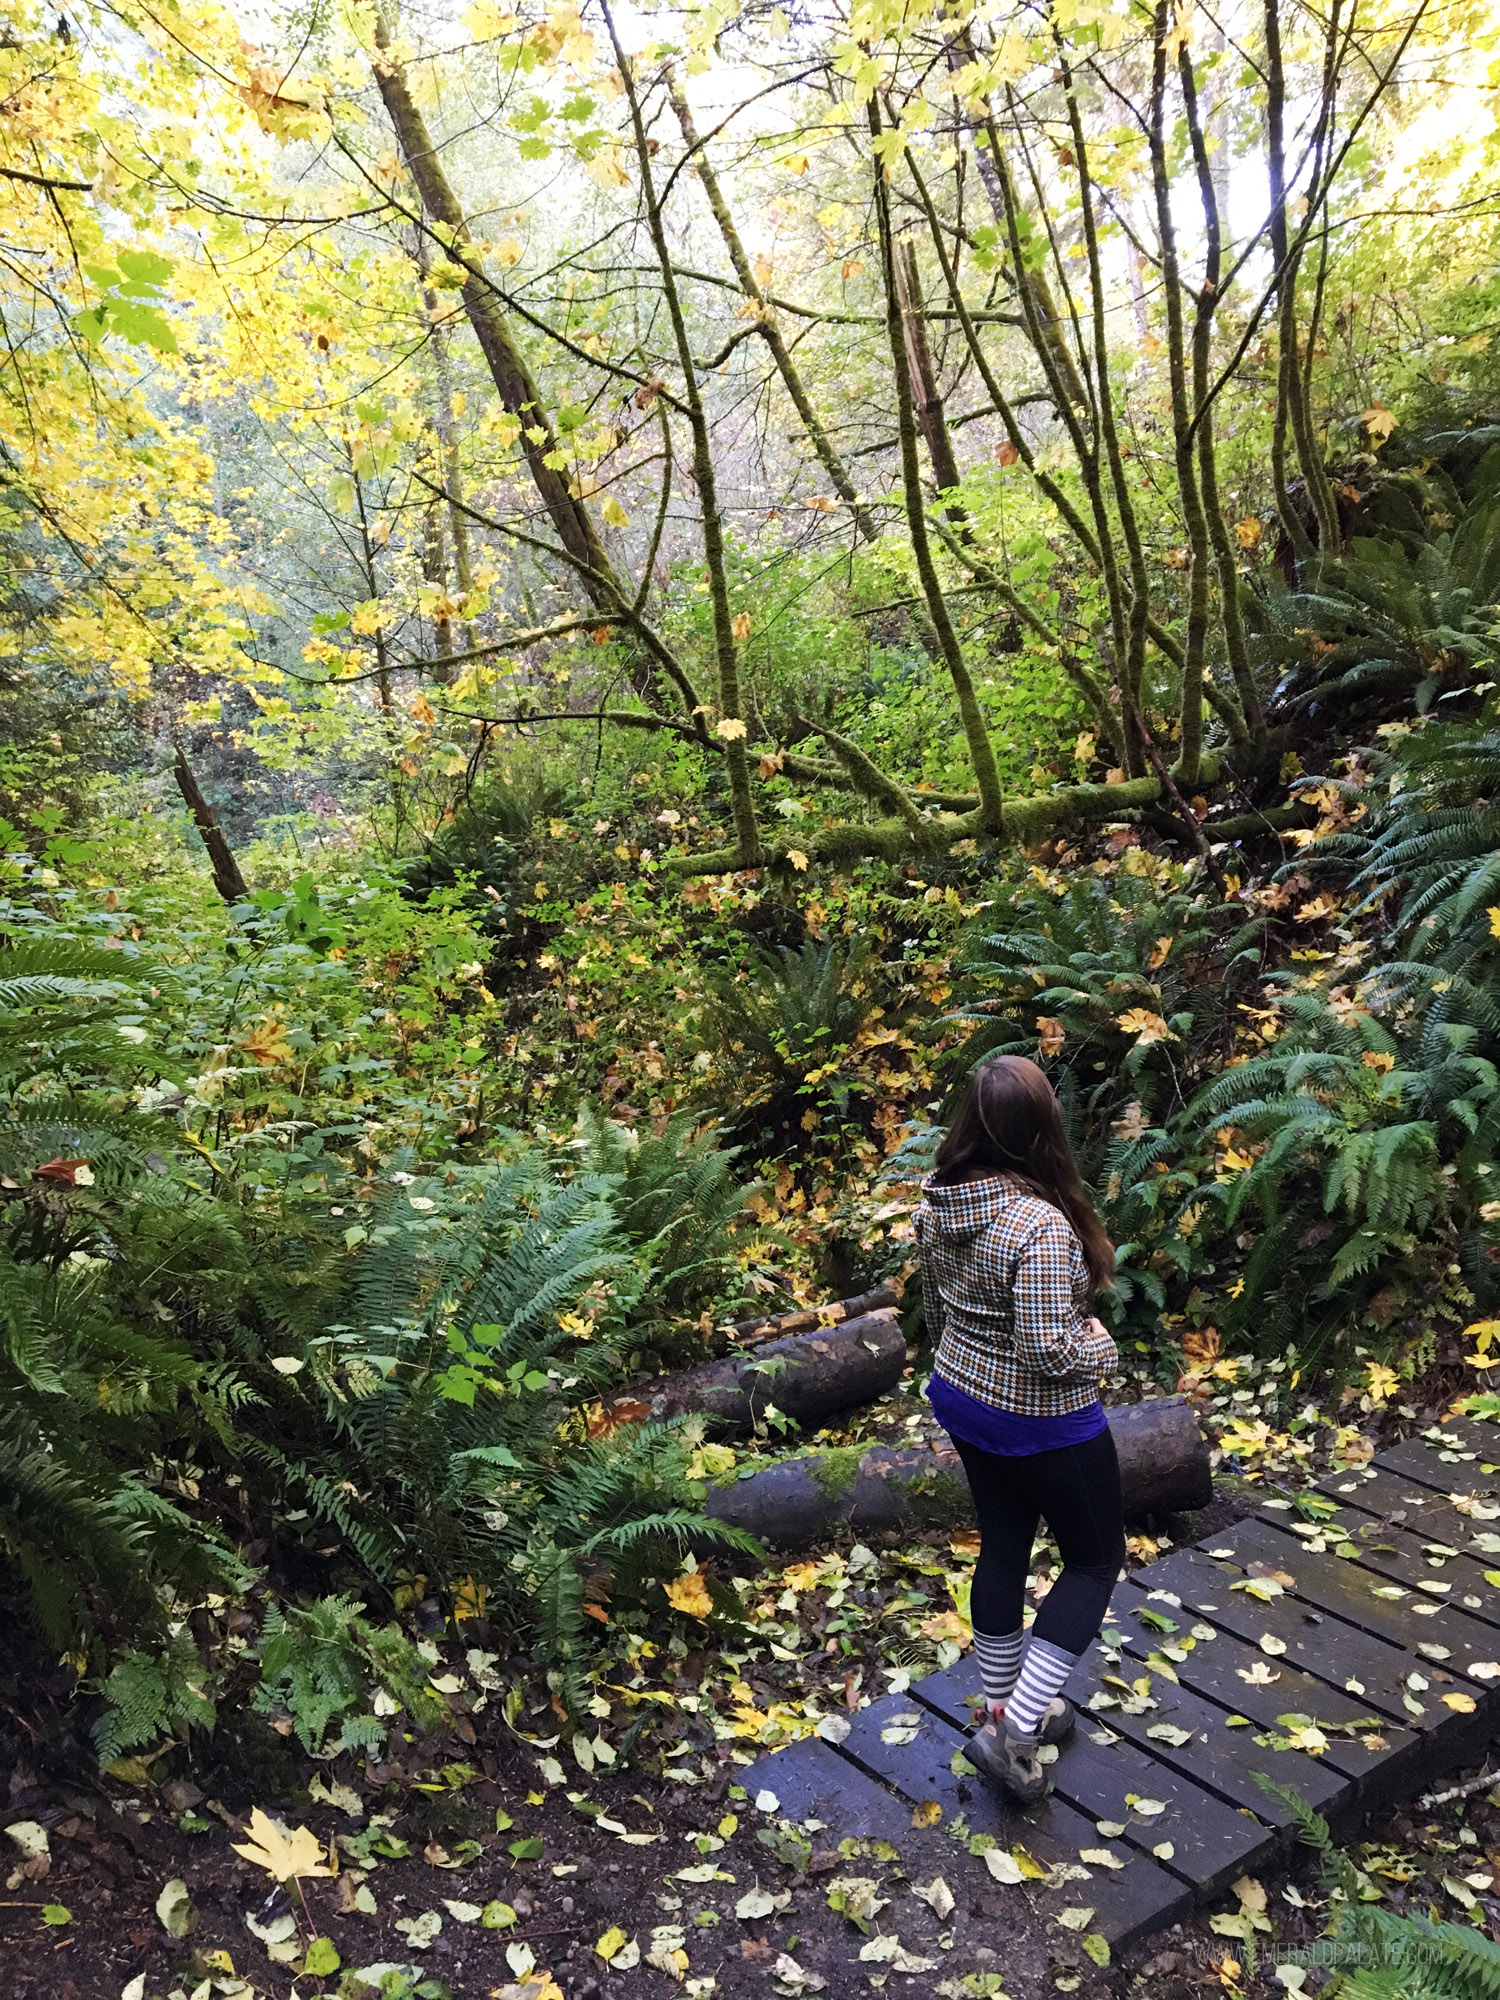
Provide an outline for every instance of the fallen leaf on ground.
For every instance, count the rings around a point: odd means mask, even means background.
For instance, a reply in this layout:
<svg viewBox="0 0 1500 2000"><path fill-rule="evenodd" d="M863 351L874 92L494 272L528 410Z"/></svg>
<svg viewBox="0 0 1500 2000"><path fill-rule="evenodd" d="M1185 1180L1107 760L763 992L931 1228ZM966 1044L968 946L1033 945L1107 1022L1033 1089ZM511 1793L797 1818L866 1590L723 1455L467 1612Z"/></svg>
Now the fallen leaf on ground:
<svg viewBox="0 0 1500 2000"><path fill-rule="evenodd" d="M295 1877L331 1877L335 1871L324 1863L322 1847L316 1835L303 1826L290 1833L257 1807L251 1812L248 1842L232 1844L233 1850L283 1883Z"/></svg>

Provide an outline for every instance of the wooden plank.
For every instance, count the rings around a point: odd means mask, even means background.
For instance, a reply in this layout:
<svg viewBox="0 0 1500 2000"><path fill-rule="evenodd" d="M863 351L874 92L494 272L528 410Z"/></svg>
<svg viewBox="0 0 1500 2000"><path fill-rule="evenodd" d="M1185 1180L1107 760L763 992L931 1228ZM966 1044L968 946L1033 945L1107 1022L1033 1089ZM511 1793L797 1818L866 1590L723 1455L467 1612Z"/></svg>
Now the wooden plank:
<svg viewBox="0 0 1500 2000"><path fill-rule="evenodd" d="M764 1789L776 1796L778 1816L800 1824L816 1819L836 1838L884 1839L893 1842L910 1832L910 1809L821 1740L809 1739L781 1751L768 1753L740 1772L739 1779L753 1798Z"/></svg>
<svg viewBox="0 0 1500 2000"><path fill-rule="evenodd" d="M1216 1610L1209 1616L1216 1639L1199 1643L1185 1661L1174 1664L1183 1684L1229 1713L1244 1714L1262 1733L1276 1727L1280 1716L1291 1713L1313 1716L1329 1734L1329 1747L1318 1761L1362 1787L1393 1764L1397 1769L1412 1757L1419 1741L1411 1730L1382 1716L1371 1726L1369 1704L1345 1690L1315 1679L1285 1658L1270 1659L1254 1645L1226 1629ZM1162 1566L1157 1564L1116 1592L1114 1605L1129 1654L1142 1660L1161 1643L1159 1637L1137 1625L1132 1611L1164 1608L1150 1603L1146 1587ZM1341 1731L1339 1726L1363 1723L1367 1726Z"/></svg>
<svg viewBox="0 0 1500 2000"><path fill-rule="evenodd" d="M1423 1598L1455 1604L1491 1628L1500 1627L1500 1586L1486 1578L1486 1562L1498 1577L1497 1554L1463 1553L1464 1544L1471 1540L1475 1525L1450 1505L1446 1497L1381 1472L1362 1492L1358 1505L1342 1498L1327 1523L1334 1529L1343 1531L1355 1561L1389 1580L1408 1585ZM1288 1517L1288 1537L1297 1547L1307 1539L1297 1534ZM1326 1540L1342 1556L1336 1533Z"/></svg>
<svg viewBox="0 0 1500 2000"><path fill-rule="evenodd" d="M1325 1685L1352 1693L1365 1712L1429 1732L1436 1722L1434 1715L1412 1716L1404 1705L1405 1677L1420 1662L1409 1651L1328 1616L1291 1596L1262 1602L1230 1587L1243 1572L1239 1565L1214 1560L1201 1550L1180 1550L1143 1573L1217 1626L1257 1646L1263 1634L1285 1642L1286 1652L1273 1658L1273 1665L1283 1659ZM1211 1537L1213 1548L1228 1545Z"/></svg>
<svg viewBox="0 0 1500 2000"><path fill-rule="evenodd" d="M1500 1500L1451 1494L1372 1465L1354 1473L1329 1475L1314 1488L1315 1493L1341 1507L1358 1510L1421 1537L1470 1551L1478 1561L1493 1562L1496 1555L1473 1550L1470 1545L1480 1533L1500 1533Z"/></svg>
<svg viewBox="0 0 1500 2000"><path fill-rule="evenodd" d="M952 1765L966 1738L953 1721L921 1706L914 1741L886 1744L881 1732L918 1707L908 1695L887 1698L858 1713L840 1751L915 1805L935 1800L942 1808L947 1829L962 1821L973 1835L988 1835L1006 1849L1019 1845L1044 1866L1079 1868L1081 1851L1107 1849L1123 1866L1117 1869L1093 1866L1083 1881L1075 1877L1051 1887L1033 1881L1002 1893L1023 1895L1045 1917L1068 1905L1089 1905L1096 1911L1093 1927L1119 1948L1180 1915L1192 1901L1191 1887L1121 1841L1104 1841L1094 1825L1054 1794L1035 1807L1021 1809L966 1767L957 1773Z"/></svg>
<svg viewBox="0 0 1500 2000"><path fill-rule="evenodd" d="M1072 1687L1080 1706L1080 1727L1106 1728L1237 1808L1245 1807L1278 1828L1295 1825L1295 1815L1257 1783L1255 1773L1262 1772L1280 1784L1295 1787L1317 1810L1337 1809L1353 1782L1342 1772L1298 1751L1277 1750L1255 1739L1258 1731L1226 1728L1226 1711L1187 1686L1127 1658L1114 1658L1097 1646L1075 1671ZM1121 1704L1128 1698L1118 1684L1122 1678L1133 1684L1149 1677L1151 1707L1134 1714ZM1182 1744L1150 1732L1165 1728L1189 1734ZM1117 1704L1101 1710L1091 1706L1096 1695L1110 1698Z"/></svg>
<svg viewBox="0 0 1500 2000"><path fill-rule="evenodd" d="M1414 1669L1425 1672L1418 1648L1423 1642L1445 1645L1455 1656L1469 1658L1490 1644L1490 1632L1460 1607L1440 1601L1433 1609L1423 1604L1420 1616L1410 1596L1395 1601L1381 1596L1380 1591L1401 1587L1388 1584L1361 1565L1296 1547L1286 1533L1261 1518L1238 1523L1215 1545L1234 1549L1237 1561L1248 1570L1256 1562L1295 1577L1295 1595L1301 1600L1408 1651ZM1336 1631L1327 1635L1336 1652L1342 1640Z"/></svg>
<svg viewBox="0 0 1500 2000"><path fill-rule="evenodd" d="M1440 1427L1453 1443L1432 1442L1418 1436L1377 1453L1372 1462L1376 1469L1398 1474L1419 1483L1445 1492L1492 1494L1495 1489L1495 1472L1484 1472L1484 1465L1500 1466L1500 1435L1469 1425L1448 1425Z"/></svg>
<svg viewBox="0 0 1500 2000"><path fill-rule="evenodd" d="M1057 1795L1087 1817L1124 1823L1126 1843L1149 1856L1159 1843L1170 1840L1175 1851L1163 1864L1205 1896L1265 1860L1279 1842L1276 1831L1256 1818L1249 1817L1123 1739L1107 1745L1095 1745L1083 1724L1061 1747L1052 1769ZM979 1685L978 1663L970 1657L914 1685L912 1692L942 1715L962 1726L970 1712L969 1704ZM1140 1816L1126 1803L1126 1793L1161 1802L1165 1810L1158 1815Z"/></svg>
<svg viewBox="0 0 1500 2000"><path fill-rule="evenodd" d="M1466 1461L1471 1451L1481 1466L1488 1465L1492 1473L1500 1470L1500 1426L1491 1421L1455 1415L1427 1428L1442 1435L1442 1445L1435 1445L1434 1449L1451 1449Z"/></svg>

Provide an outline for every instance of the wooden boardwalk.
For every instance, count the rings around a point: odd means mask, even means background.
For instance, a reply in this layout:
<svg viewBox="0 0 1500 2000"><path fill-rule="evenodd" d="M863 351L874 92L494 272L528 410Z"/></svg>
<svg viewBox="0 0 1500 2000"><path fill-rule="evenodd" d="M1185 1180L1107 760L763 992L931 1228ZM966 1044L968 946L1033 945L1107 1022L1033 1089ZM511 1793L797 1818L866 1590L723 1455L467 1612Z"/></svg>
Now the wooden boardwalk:
<svg viewBox="0 0 1500 2000"><path fill-rule="evenodd" d="M1021 1886L1043 1914L1090 1909L1087 1928L1121 1947L1274 1860L1294 1836L1290 1813L1255 1781L1259 1772L1295 1789L1341 1830L1432 1786L1446 1768L1480 1758L1500 1726L1500 1427L1454 1419L1441 1432L1382 1451L1365 1469L1332 1475L1291 1502L1270 1497L1257 1515L1138 1571L1116 1587L1100 1646L1078 1667L1068 1691L1080 1706L1079 1729L1057 1754L1052 1798L1025 1812L989 1790L960 1756L981 1687L973 1656L859 1712L840 1743L811 1739L762 1757L742 1775L752 1794L770 1790L785 1821L820 1820L830 1837L897 1838L911 1829L913 1809L936 1801L945 1825L1023 1852ZM955 1840L955 1865L991 1887L989 1863Z"/></svg>

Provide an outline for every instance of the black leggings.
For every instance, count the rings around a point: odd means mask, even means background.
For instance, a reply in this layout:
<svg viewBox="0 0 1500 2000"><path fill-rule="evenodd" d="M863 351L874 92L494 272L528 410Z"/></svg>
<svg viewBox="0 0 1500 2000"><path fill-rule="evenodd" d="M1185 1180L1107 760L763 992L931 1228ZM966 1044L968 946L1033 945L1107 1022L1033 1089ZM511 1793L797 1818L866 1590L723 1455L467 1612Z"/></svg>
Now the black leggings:
<svg viewBox="0 0 1500 2000"><path fill-rule="evenodd" d="M1046 1519L1065 1565L1039 1607L1032 1634L1067 1653L1082 1654L1097 1636L1126 1556L1119 1472L1113 1437L1107 1428L1086 1441L1019 1457L998 1455L954 1439L973 1497L981 1534L981 1550L972 1583L970 1621L976 1630L994 1635L1010 1634L1022 1625L1025 1583L1039 1520Z"/></svg>

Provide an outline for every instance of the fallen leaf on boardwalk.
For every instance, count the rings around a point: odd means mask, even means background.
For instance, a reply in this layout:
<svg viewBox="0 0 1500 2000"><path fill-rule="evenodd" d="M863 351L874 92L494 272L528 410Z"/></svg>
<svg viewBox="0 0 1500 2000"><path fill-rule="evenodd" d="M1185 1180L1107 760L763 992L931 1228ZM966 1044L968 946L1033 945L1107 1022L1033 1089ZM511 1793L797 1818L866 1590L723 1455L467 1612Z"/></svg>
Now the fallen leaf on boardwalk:
<svg viewBox="0 0 1500 2000"><path fill-rule="evenodd" d="M1273 1635L1263 1633L1258 1642L1262 1652L1277 1658L1287 1652L1287 1642Z"/></svg>
<svg viewBox="0 0 1500 2000"><path fill-rule="evenodd" d="M1175 1853L1174 1843L1170 1841L1164 1841L1153 1846L1152 1853L1157 1859L1168 1860L1172 1859Z"/></svg>
<svg viewBox="0 0 1500 2000"><path fill-rule="evenodd" d="M1026 1878L1013 1856L1005 1850L992 1848L985 1852L984 1859L988 1872L996 1881L1009 1886L1020 1885Z"/></svg>
<svg viewBox="0 0 1500 2000"><path fill-rule="evenodd" d="M1148 1798L1140 1798L1133 1794L1126 1794L1126 1802L1138 1814L1145 1817L1154 1817L1167 1810L1164 1802Z"/></svg>
<svg viewBox="0 0 1500 2000"><path fill-rule="evenodd" d="M1161 1723L1149 1727L1146 1733L1149 1738L1165 1741L1175 1747L1180 1747L1192 1739L1193 1732L1167 1723Z"/></svg>
<svg viewBox="0 0 1500 2000"><path fill-rule="evenodd" d="M1125 1863L1108 1848L1080 1849L1080 1861L1088 1866L1116 1870L1124 1869Z"/></svg>
<svg viewBox="0 0 1500 2000"><path fill-rule="evenodd" d="M322 1847L316 1835L302 1826L291 1834L257 1807L251 1813L247 1843L232 1843L235 1852L283 1883L295 1877L331 1877L336 1870L324 1864Z"/></svg>
<svg viewBox="0 0 1500 2000"><path fill-rule="evenodd" d="M1478 1662L1469 1664L1464 1670L1468 1677L1480 1680L1489 1680L1500 1679L1500 1662Z"/></svg>
<svg viewBox="0 0 1500 2000"><path fill-rule="evenodd" d="M1461 1692L1445 1693L1441 1698L1444 1704L1457 1712L1466 1714L1475 1712L1476 1703L1473 1697Z"/></svg>
<svg viewBox="0 0 1500 2000"><path fill-rule="evenodd" d="M1074 1931L1085 1931L1094 1919L1095 1911L1093 1907L1071 1906L1059 1912L1055 1920L1059 1926Z"/></svg>
<svg viewBox="0 0 1500 2000"><path fill-rule="evenodd" d="M942 1820L943 1810L941 1804L935 1800L928 1800L920 1803L912 1811L911 1822L913 1827L920 1830L937 1825Z"/></svg>

